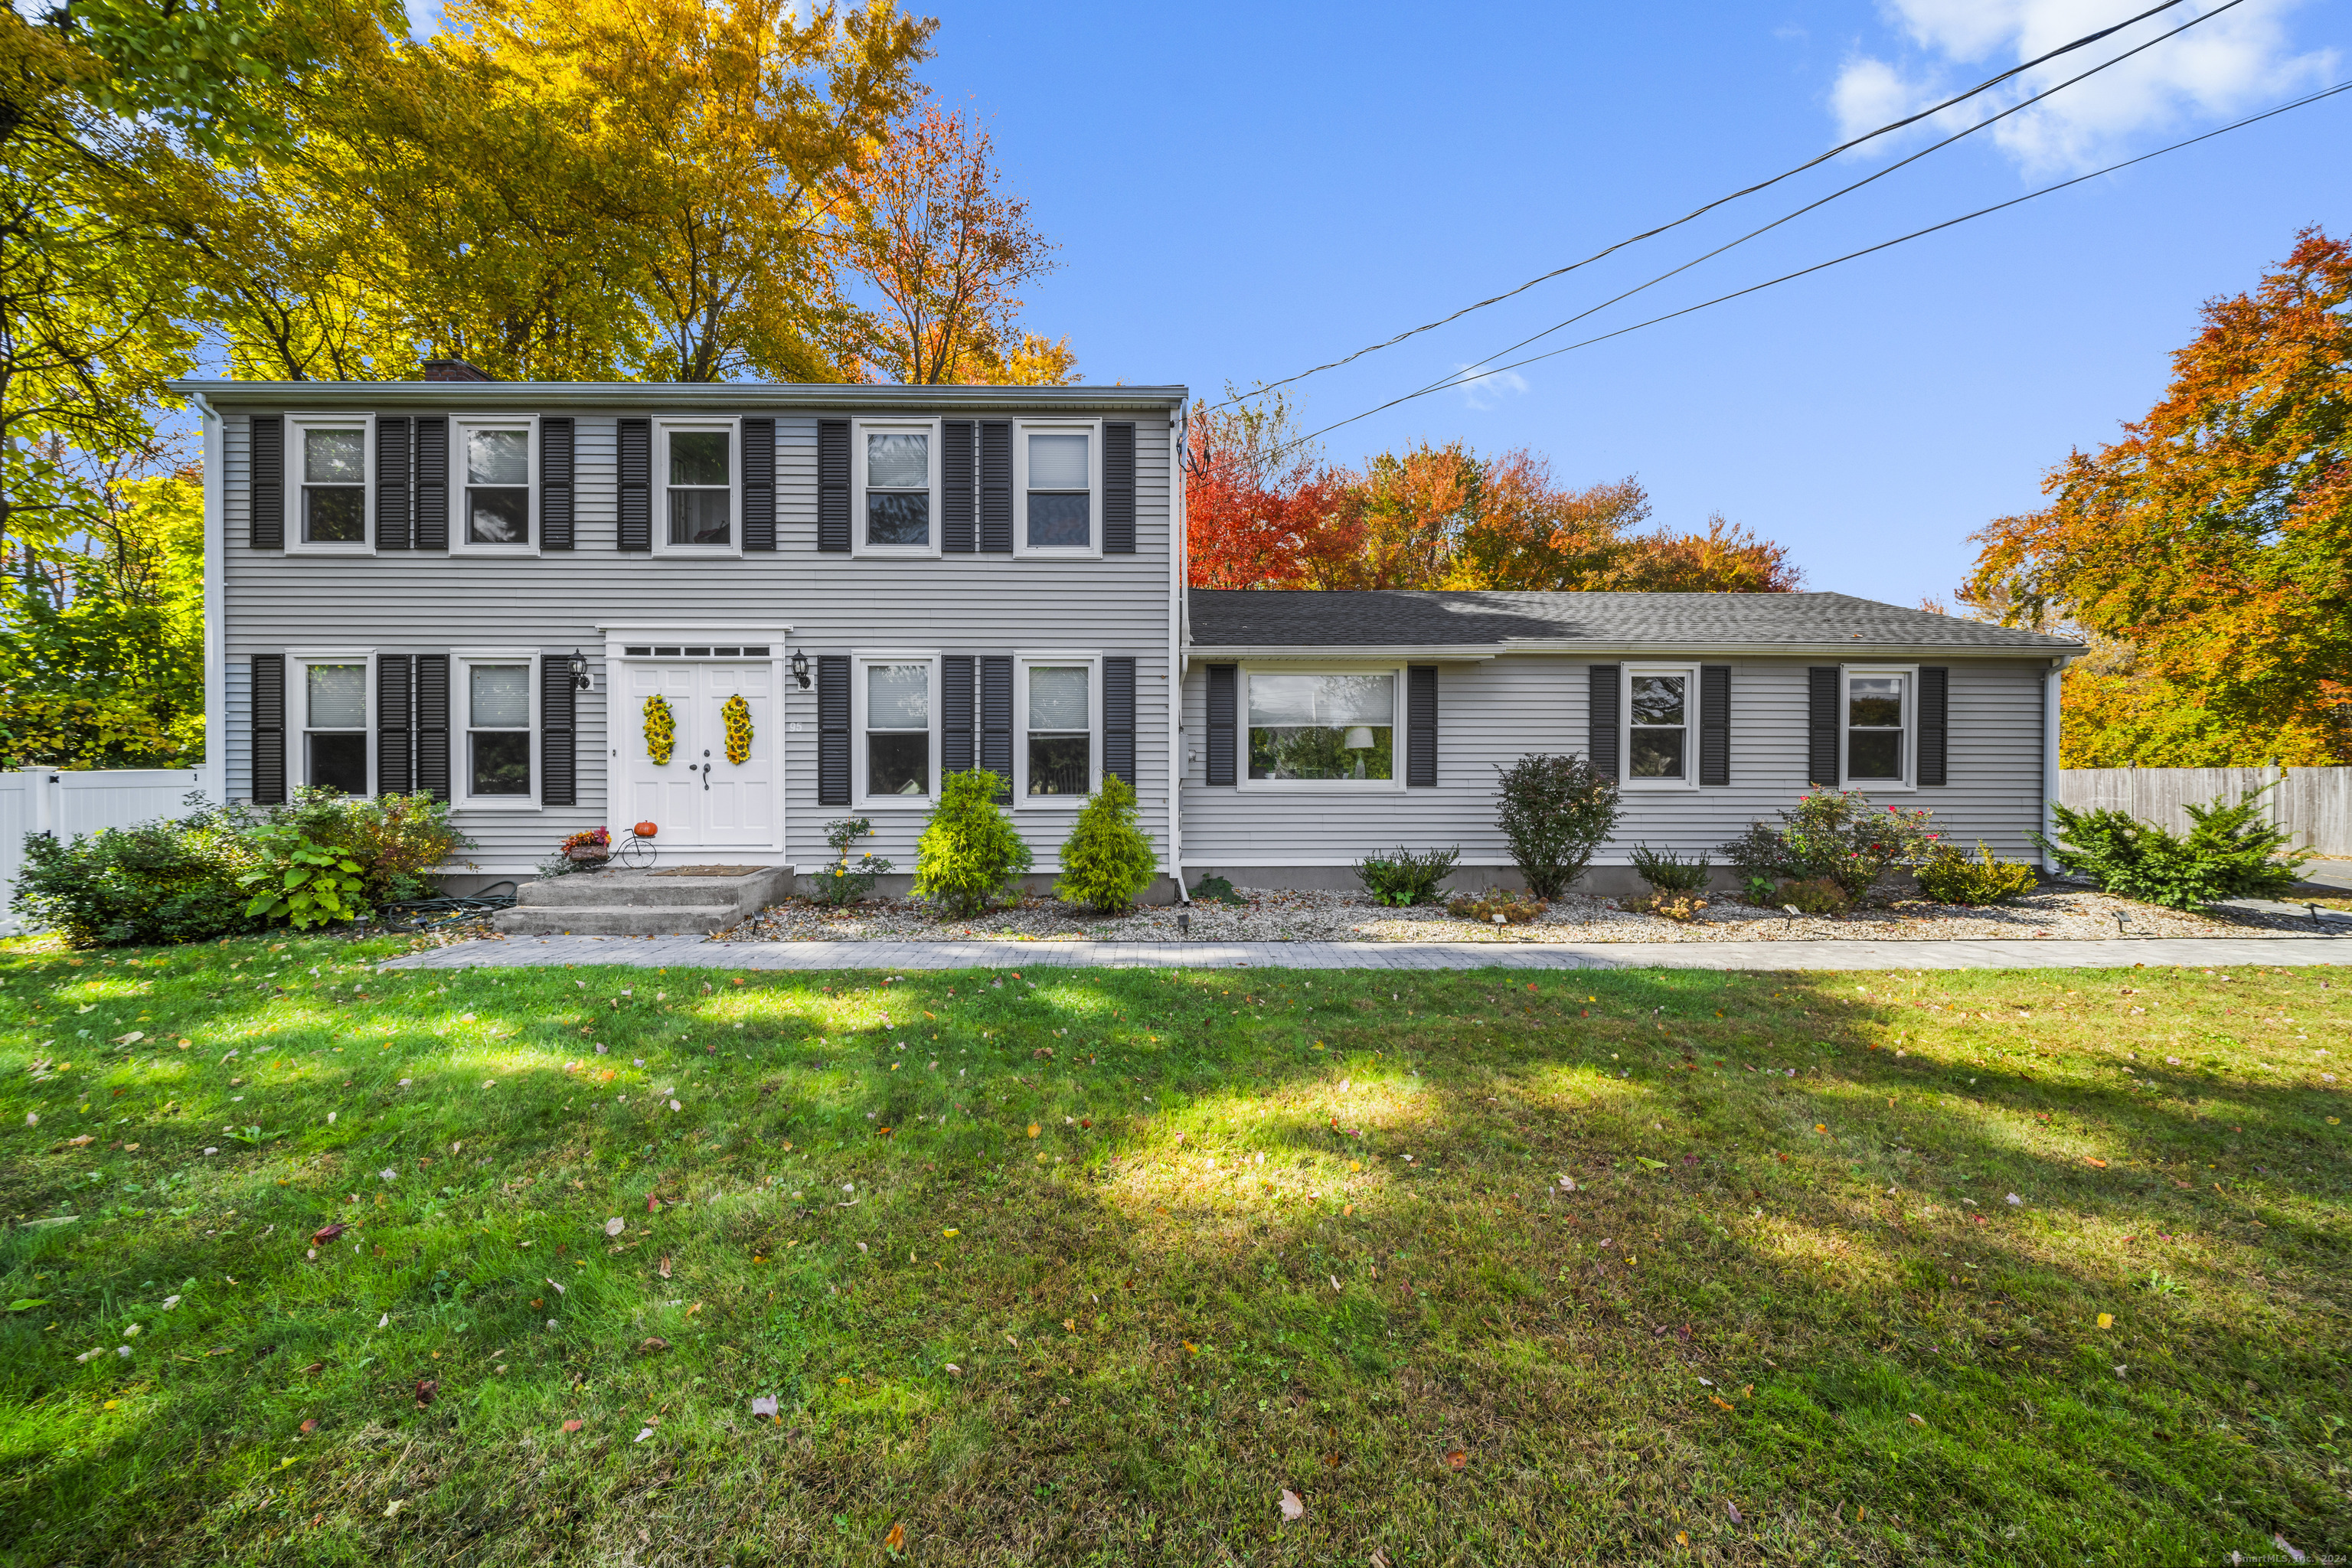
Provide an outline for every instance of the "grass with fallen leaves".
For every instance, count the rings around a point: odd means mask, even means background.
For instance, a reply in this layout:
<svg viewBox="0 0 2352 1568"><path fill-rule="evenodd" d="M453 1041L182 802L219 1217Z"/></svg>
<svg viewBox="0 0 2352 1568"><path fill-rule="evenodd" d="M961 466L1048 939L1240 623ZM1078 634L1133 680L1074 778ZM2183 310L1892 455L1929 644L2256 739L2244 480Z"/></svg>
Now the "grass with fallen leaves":
<svg viewBox="0 0 2352 1568"><path fill-rule="evenodd" d="M374 972L395 943L293 940L122 953L0 952L0 1519L22 1563L2208 1563L2352 1545L2352 1291L2342 971L1854 974L1026 972L819 975L593 968Z"/></svg>

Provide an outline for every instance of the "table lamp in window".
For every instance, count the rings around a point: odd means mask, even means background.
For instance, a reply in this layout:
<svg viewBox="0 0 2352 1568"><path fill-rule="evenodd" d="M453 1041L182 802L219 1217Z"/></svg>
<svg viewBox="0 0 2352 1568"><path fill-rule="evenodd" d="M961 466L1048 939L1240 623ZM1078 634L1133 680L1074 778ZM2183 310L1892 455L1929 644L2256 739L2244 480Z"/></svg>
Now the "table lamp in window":
<svg viewBox="0 0 2352 1568"><path fill-rule="evenodd" d="M1349 728L1343 737L1342 749L1359 753L1370 750L1374 744L1370 726L1356 725ZM1360 780L1366 776L1365 759L1360 754L1354 760L1354 777Z"/></svg>

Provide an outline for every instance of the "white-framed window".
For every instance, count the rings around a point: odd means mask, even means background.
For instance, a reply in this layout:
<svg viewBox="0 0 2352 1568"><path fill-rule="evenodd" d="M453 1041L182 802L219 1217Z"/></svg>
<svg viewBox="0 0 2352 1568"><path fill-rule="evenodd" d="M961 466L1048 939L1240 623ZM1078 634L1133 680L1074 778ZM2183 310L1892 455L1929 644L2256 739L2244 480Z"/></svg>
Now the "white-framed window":
<svg viewBox="0 0 2352 1568"><path fill-rule="evenodd" d="M1100 447L1098 424L1089 421L1024 421L1014 430L1015 555L1051 557L1089 557L1100 554Z"/></svg>
<svg viewBox="0 0 2352 1568"><path fill-rule="evenodd" d="M852 429L853 545L856 553L881 556L928 557L941 553L939 434L936 421L858 421Z"/></svg>
<svg viewBox="0 0 2352 1568"><path fill-rule="evenodd" d="M1244 667L1241 673L1245 754L1242 783L1246 786L1341 788L1381 791L1402 788L1404 781L1404 732L1401 722L1405 672L1396 667L1309 669Z"/></svg>
<svg viewBox="0 0 2352 1568"><path fill-rule="evenodd" d="M374 431L373 416L291 415L287 417L288 468L286 535L289 551L333 553L368 553L373 552Z"/></svg>
<svg viewBox="0 0 2352 1568"><path fill-rule="evenodd" d="M858 799L872 807L912 806L928 809L937 790L940 750L939 660L930 653L859 655L855 662L854 714L855 766Z"/></svg>
<svg viewBox="0 0 2352 1568"><path fill-rule="evenodd" d="M659 489L652 531L659 552L684 554L740 554L740 433L737 420L680 419L657 421L654 471Z"/></svg>
<svg viewBox="0 0 2352 1568"><path fill-rule="evenodd" d="M457 514L450 536L456 550L486 553L536 553L538 543L538 498L533 478L537 470L538 434L535 417L462 418L452 422L450 492Z"/></svg>
<svg viewBox="0 0 2352 1568"><path fill-rule="evenodd" d="M538 656L534 650L509 648L453 649L456 718L463 731L453 761L459 772L454 793L459 805L474 808L532 808L538 804Z"/></svg>
<svg viewBox="0 0 2352 1568"><path fill-rule="evenodd" d="M1696 664L1630 664L1625 667L1622 728L1625 785L1630 788L1696 788L1699 678Z"/></svg>
<svg viewBox="0 0 2352 1568"><path fill-rule="evenodd" d="M1024 804L1082 805L1097 784L1101 763L1099 663L1093 654L1028 654L1016 657L1016 721L1020 750L1015 761L1017 798Z"/></svg>
<svg viewBox="0 0 2352 1568"><path fill-rule="evenodd" d="M1841 771L1845 787L1866 790L1907 790L1913 787L1914 740L1917 670L1916 666L1846 667L1842 670L1841 711Z"/></svg>
<svg viewBox="0 0 2352 1568"><path fill-rule="evenodd" d="M289 661L299 680L300 748L295 758L297 783L337 790L348 795L364 797L373 795L373 689L372 653L362 648L289 652Z"/></svg>

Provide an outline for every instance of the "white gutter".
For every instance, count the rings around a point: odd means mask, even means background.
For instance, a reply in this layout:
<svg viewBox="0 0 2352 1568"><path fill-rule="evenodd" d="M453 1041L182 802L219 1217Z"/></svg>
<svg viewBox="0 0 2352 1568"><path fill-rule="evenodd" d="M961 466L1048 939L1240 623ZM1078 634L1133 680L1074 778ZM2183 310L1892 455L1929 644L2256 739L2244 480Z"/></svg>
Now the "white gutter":
<svg viewBox="0 0 2352 1568"><path fill-rule="evenodd" d="M1181 386L983 386L797 384L654 384L650 383L306 381L294 383L201 379L172 381L167 387L177 395L212 398L224 405L260 408L378 409L417 407L460 412L531 409L552 404L634 414L682 410L869 412L877 408L956 412L1101 410L1146 413L1183 406L1189 392Z"/></svg>
<svg viewBox="0 0 2352 1568"><path fill-rule="evenodd" d="M226 804L226 729L225 625L226 528L225 505L225 421L201 393L193 393L190 400L200 415L201 426L204 574L204 676L205 698L205 756L199 769L205 790L215 804Z"/></svg>
<svg viewBox="0 0 2352 1568"><path fill-rule="evenodd" d="M1211 660L1251 659L1349 660L1487 661L1507 655L1539 655L1607 658L1671 657L1741 658L1822 658L1849 660L1856 656L1935 659L2011 659L2057 657L2069 660L2087 650L2072 644L2056 649L2048 644L2012 647L1973 646L1843 643L1804 644L1713 643L1681 641L1611 642L1599 639L1513 639L1504 642L1406 645L1285 644L1281 645L1190 645L1190 658Z"/></svg>
<svg viewBox="0 0 2352 1568"><path fill-rule="evenodd" d="M1188 904L1181 847L1181 794L1188 770L1182 719L1187 663L1184 658L1186 594L1189 567L1188 518L1184 481L1184 453L1188 434L1189 406L1180 403L1171 423L1169 474L1170 587L1168 700L1168 847L1166 862L1173 873L1178 904Z"/></svg>

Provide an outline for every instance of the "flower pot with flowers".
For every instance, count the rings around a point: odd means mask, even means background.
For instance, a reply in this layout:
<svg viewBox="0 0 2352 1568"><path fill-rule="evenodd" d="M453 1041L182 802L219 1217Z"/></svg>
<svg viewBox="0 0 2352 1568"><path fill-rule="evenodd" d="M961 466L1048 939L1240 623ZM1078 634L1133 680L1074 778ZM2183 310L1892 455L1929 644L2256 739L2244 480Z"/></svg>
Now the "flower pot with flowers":
<svg viewBox="0 0 2352 1568"><path fill-rule="evenodd" d="M572 834L563 840L559 848L560 857L573 870L592 870L603 868L610 860L612 850L608 829L601 827Z"/></svg>

